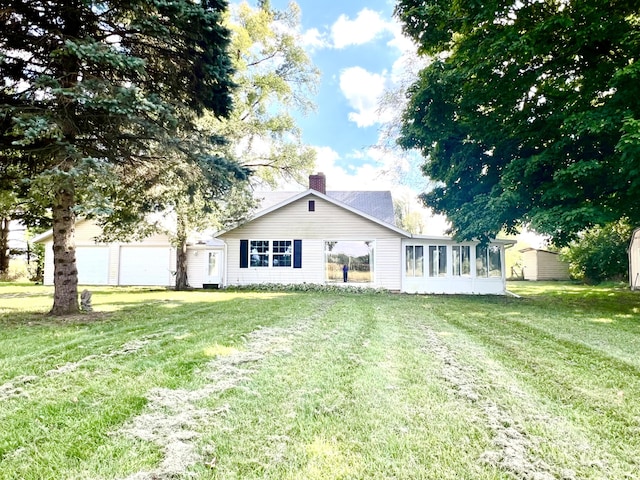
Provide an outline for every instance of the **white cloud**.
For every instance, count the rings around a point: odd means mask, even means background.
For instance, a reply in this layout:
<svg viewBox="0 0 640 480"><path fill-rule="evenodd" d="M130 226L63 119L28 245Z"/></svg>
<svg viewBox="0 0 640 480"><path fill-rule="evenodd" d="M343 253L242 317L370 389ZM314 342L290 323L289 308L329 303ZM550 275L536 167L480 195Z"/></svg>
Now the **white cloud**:
<svg viewBox="0 0 640 480"><path fill-rule="evenodd" d="M301 46L310 48L311 50L325 48L331 46L327 40L327 36L325 33L321 33L317 28L311 28L302 33L300 37L301 42Z"/></svg>
<svg viewBox="0 0 640 480"><path fill-rule="evenodd" d="M348 118L352 121L356 123L358 127L367 127L379 122L378 107L379 100L385 89L386 77L386 72L379 74L369 72L361 67L351 67L344 70L340 73L340 87L341 91L354 111L350 112Z"/></svg>
<svg viewBox="0 0 640 480"><path fill-rule="evenodd" d="M352 45L362 45L372 40L381 33L390 29L390 23L385 21L378 12L365 8L359 12L354 20L350 20L349 17L343 14L338 19L331 27L331 35L334 47L340 49Z"/></svg>
<svg viewBox="0 0 640 480"><path fill-rule="evenodd" d="M393 38L386 44L397 49L404 54L408 52L416 52L416 46L414 42L408 37L403 34L401 24L394 20L387 25L387 30L393 34Z"/></svg>

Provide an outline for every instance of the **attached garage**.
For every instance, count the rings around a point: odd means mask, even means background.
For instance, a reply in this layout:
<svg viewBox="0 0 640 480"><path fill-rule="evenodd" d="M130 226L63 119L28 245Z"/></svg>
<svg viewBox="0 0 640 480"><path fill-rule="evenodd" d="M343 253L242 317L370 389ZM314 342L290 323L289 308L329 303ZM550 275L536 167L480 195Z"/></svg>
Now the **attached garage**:
<svg viewBox="0 0 640 480"><path fill-rule="evenodd" d="M107 285L109 280L109 248L106 246L83 246L76 249L76 263L78 271L78 283L81 285Z"/></svg>
<svg viewBox="0 0 640 480"><path fill-rule="evenodd" d="M80 285L171 286L175 284L174 272L176 263L176 254L166 234L156 234L139 241L124 243L116 242L108 244L97 242L102 232L99 226L92 221L83 219L76 223L76 263L78 271L78 280ZM52 285L54 281L53 242L52 230L50 230L32 239L33 241L43 243L45 248L44 285Z"/></svg>
<svg viewBox="0 0 640 480"><path fill-rule="evenodd" d="M172 265L172 251L171 247L165 246L120 246L120 252L119 285L136 285L159 286L168 286L172 284L173 271L175 270L175 263Z"/></svg>

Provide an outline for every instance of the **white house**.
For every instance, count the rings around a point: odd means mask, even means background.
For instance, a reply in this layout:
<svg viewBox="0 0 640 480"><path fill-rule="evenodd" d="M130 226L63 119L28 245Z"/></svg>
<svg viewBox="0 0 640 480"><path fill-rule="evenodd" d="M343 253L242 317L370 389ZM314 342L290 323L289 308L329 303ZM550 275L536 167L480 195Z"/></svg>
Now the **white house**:
<svg viewBox="0 0 640 480"><path fill-rule="evenodd" d="M630 288L633 290L640 290L640 228L636 228L633 232L628 250L629 260L629 276Z"/></svg>
<svg viewBox="0 0 640 480"><path fill-rule="evenodd" d="M188 283L194 288L272 283L277 284L339 284L358 285L412 293L505 294L505 272L504 249L515 242L497 239L488 245L480 245L476 242L455 242L449 237L413 235L395 225L391 192L326 191L324 174L310 175L310 188L303 192L269 192L261 195L261 206L249 219L236 227L218 233L208 243L188 245ZM173 285L173 271L175 267L175 251L166 236L155 236L138 243L99 245L93 240L100 233L92 223L79 223L76 230L77 258L80 283L112 285ZM49 232L38 239L46 243L45 283L52 283L52 237ZM346 283L344 276L345 265L347 270Z"/></svg>

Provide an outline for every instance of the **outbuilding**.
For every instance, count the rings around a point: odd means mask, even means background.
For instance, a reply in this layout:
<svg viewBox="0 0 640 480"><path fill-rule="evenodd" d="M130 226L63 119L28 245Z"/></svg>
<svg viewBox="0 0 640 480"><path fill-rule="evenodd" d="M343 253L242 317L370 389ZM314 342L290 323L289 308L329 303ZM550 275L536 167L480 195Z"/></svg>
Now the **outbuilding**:
<svg viewBox="0 0 640 480"><path fill-rule="evenodd" d="M567 280L570 278L569 273L569 265L561 259L559 254L548 250L531 248L526 248L519 251L522 253L523 275L524 279L534 281L557 280Z"/></svg>

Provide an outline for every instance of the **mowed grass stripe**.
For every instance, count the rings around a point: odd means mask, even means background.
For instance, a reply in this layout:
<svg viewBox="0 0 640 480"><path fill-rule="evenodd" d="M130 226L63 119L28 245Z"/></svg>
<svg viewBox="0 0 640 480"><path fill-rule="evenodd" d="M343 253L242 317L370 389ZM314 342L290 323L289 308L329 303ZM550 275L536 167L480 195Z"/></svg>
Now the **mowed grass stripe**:
<svg viewBox="0 0 640 480"><path fill-rule="evenodd" d="M191 405L208 413L184 430L176 423L176 435L196 427L197 433L184 440L197 448L198 456L180 469L194 478L463 478L476 479L539 478L590 479L639 477L637 457L640 417L636 401L639 377L632 351L638 339L639 296L613 288L552 286L524 284L524 299L312 292L176 292L148 289L96 289L94 302L101 315L60 321L34 313L28 305L0 306L0 383L35 372L38 380L24 384L24 394L0 403L0 450L0 478L57 478L128 479L144 472L160 472L168 452L156 442L121 433L133 422L147 414L158 392L208 393ZM211 382L224 381L230 370L213 371L215 364L236 356L249 359L235 367L244 372L239 380L216 391ZM109 355L126 345L146 338L150 341L126 355ZM2 300L14 300L21 287L1 287ZM46 290L29 287L28 299L47 298ZM54 368L78 363L77 367L53 376L43 375Z"/></svg>
<svg viewBox="0 0 640 480"><path fill-rule="evenodd" d="M432 358L424 353L421 340L402 320L402 313L394 305L395 316L378 306L378 297L352 297L338 302L292 345L292 355L271 358L243 391L225 395L219 401L229 405L229 412L208 435L205 444L217 446L209 455L215 462L215 468L209 471L200 467L198 473L218 478L509 478L490 467L481 465L476 461L487 446L488 432L475 422L472 411L453 397L437 377L437 366ZM396 303L394 297L384 296L379 301Z"/></svg>
<svg viewBox="0 0 640 480"><path fill-rule="evenodd" d="M25 333L30 335L28 342L38 349L29 358L21 357L19 362L12 363L8 352L6 356L12 367L12 377L36 374L36 379L23 386L24 393L5 402L0 406L0 419L4 427L0 432L0 478L73 478L72 471L94 471L88 477L114 478L114 472L124 475L132 465L148 466L157 462L160 454L155 446L120 438L111 441L113 431L126 420L140 413L146 403L145 393L158 386L171 388L194 385L203 381L192 373L210 360L205 348L216 341L227 341L241 345L245 335L258 326L278 321L285 322L289 312L304 308L305 304L290 305L280 294L207 296L179 294L178 300L153 305L159 295L175 297L175 292L162 292L122 293L128 307L123 311L117 310L107 321L87 322L81 318L66 324L56 319L28 314L29 319L36 318L38 323L22 327L12 319L10 327L2 331L13 338L7 342L18 344ZM128 342L148 335L163 334L174 329L176 335L159 335L158 340L130 355L95 358L82 362L99 344L103 353L108 353ZM72 361L81 362L79 367L57 376L37 375ZM130 451L129 462L104 462L104 454ZM264 316L265 308L272 313L284 309L285 315ZM135 310L129 306L137 302L139 307ZM133 449L132 444L143 447Z"/></svg>
<svg viewBox="0 0 640 480"><path fill-rule="evenodd" d="M534 409L549 414L560 431L555 433L558 437L556 441L562 445L561 432L581 438L572 459L566 459L565 469L579 473L579 478L626 478L640 473L636 452L640 450L640 408L635 400L640 393L640 377L637 367L583 343L580 334L572 341L567 340L570 330L568 325L557 337L542 328L537 328L525 317L506 316L476 303L475 299L467 299L471 307L466 314L451 315L450 305L436 303L435 310L449 328L453 327L465 340L455 339L455 349L464 350L464 344L480 345L490 358L511 374L526 391L533 392L538 400L528 407L524 406L523 417L533 417ZM567 325L567 312L565 308L545 309L545 321ZM565 445L554 453L559 458L550 462L562 465L561 456L572 447ZM532 423L531 435L537 435L541 426ZM609 342L621 341L613 331ZM602 311L591 311L592 316L607 315ZM585 445L591 449L590 453L584 453ZM549 430L546 436L555 434Z"/></svg>

